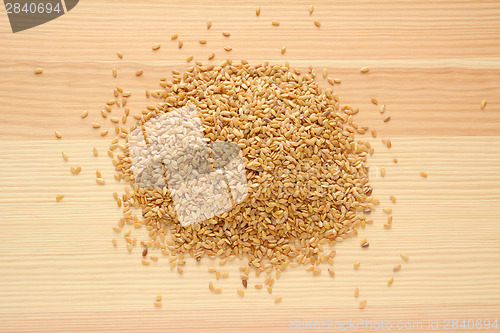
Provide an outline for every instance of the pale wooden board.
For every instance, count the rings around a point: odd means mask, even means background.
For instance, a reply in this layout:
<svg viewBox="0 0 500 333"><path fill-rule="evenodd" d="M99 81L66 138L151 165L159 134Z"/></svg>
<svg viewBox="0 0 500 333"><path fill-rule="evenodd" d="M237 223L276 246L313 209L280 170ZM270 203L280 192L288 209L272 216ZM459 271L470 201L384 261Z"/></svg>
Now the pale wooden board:
<svg viewBox="0 0 500 333"><path fill-rule="evenodd" d="M67 15L34 29L12 35L5 13L0 14L0 189L0 332L109 331L234 331L238 329L258 331L289 331L291 319L309 321L334 320L411 321L424 322L439 319L500 319L500 227L499 223L500 203L500 5L496 2L470 2L452 1L435 4L423 2L319 2L312 17L308 13L309 2L263 4L228 1L206 4L200 2L150 3L97 1L81 3ZM161 76L169 77L171 68L187 68L184 59L191 54L202 61L213 48L218 60L244 58L253 63L286 61L302 69L313 64L319 76L323 67L344 81L335 89L343 101L361 107L357 120L378 130L379 137L372 140L377 152L370 160L375 195L394 210L394 228L389 231L382 229L385 213L375 212L375 223L357 237L338 245L334 280L325 273L315 278L297 268L283 273L272 294L285 296L283 302L276 306L266 291L249 288L243 300L235 294L239 281L236 262L226 266L231 278L217 282L223 287L222 295L212 295L206 286L212 277L206 269L209 259L197 264L189 258L183 277L171 272L165 259L146 268L140 264L140 253L127 254L121 236L111 231L121 214L110 193L124 189L112 179L112 165L105 152L110 137L102 138L90 126L105 101L111 98L113 86L120 85L134 93L128 101L133 114L155 101L145 99L144 89L155 89ZM395 284L390 288L385 285L402 250L412 257L395 276ZM386 125L369 99L375 95L387 108L393 119ZM168 36L179 32L186 44L180 51ZM95 170L100 168L108 182L104 187L95 183ZM163 310L152 308L155 295L164 295ZM394 147L389 150L381 146L380 137L390 137ZM372 245L365 251L358 246L361 237L367 237ZM69 166L83 165L79 177L69 174ZM369 304L361 312L357 307L358 301L366 298ZM384 165L388 173L383 180L375 174ZM368 64L373 70L362 76L358 69ZM63 141L53 138L55 128L64 133ZM32 70L41 65L46 72L36 77ZM362 263L360 271L354 271L351 264L359 259ZM361 290L359 300L351 296L356 285ZM150 49L155 41L163 44L157 53ZM82 121L78 115L87 108L90 117ZM214 28L206 32L205 20L212 19ZM93 145L101 149L99 158L92 157ZM121 240L118 249L110 244L113 236ZM55 203L56 193L65 193L64 201ZM481 99L489 100L485 112L480 110ZM254 17L257 4L262 6L261 18ZM145 74L137 79L133 72L143 67ZM387 198L394 193L399 200L394 206ZM224 55L223 45L232 45L232 53ZM64 149L71 157L64 163L60 154ZM120 62L115 53L119 48L126 55ZM208 38L207 46L198 45L197 38ZM110 74L114 66L120 74L115 81ZM273 18L282 22L278 29L271 26ZM224 29L233 33L229 39L221 37ZM314 18L322 22L321 30L313 26ZM421 179L419 171L428 171L429 179ZM144 230L132 231L145 240ZM278 51L286 44L287 52L283 57ZM250 287L262 279L252 278Z"/></svg>

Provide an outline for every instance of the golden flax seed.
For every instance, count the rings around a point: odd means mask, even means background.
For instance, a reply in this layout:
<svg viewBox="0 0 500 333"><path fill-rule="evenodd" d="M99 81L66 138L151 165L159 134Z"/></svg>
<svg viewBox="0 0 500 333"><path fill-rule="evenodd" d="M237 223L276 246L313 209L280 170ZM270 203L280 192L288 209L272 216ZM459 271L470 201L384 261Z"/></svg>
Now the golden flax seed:
<svg viewBox="0 0 500 333"><path fill-rule="evenodd" d="M401 253L400 255L401 257L404 261L408 261L409 260L409 256L405 253Z"/></svg>
<svg viewBox="0 0 500 333"><path fill-rule="evenodd" d="M354 290L354 297L358 297L359 295L359 288L356 287Z"/></svg>
<svg viewBox="0 0 500 333"><path fill-rule="evenodd" d="M41 68L36 68L34 71L35 74L42 74L43 73L43 69Z"/></svg>
<svg viewBox="0 0 500 333"><path fill-rule="evenodd" d="M53 133L55 133L56 138L61 139L62 138L62 134L58 131L57 130Z"/></svg>
<svg viewBox="0 0 500 333"><path fill-rule="evenodd" d="M309 8L309 15L312 15L314 11L314 7L312 4Z"/></svg>
<svg viewBox="0 0 500 333"><path fill-rule="evenodd" d="M370 68L366 66L365 66L361 68L360 69L361 73L368 73L370 70Z"/></svg>
<svg viewBox="0 0 500 333"><path fill-rule="evenodd" d="M143 73L143 69L138 69L135 74L137 76L141 76Z"/></svg>
<svg viewBox="0 0 500 333"><path fill-rule="evenodd" d="M277 21L272 21L272 25L274 26L278 26L281 24Z"/></svg>
<svg viewBox="0 0 500 333"><path fill-rule="evenodd" d="M238 295L243 297L245 293L244 292L244 291L238 288L237 287L237 291Z"/></svg>
<svg viewBox="0 0 500 333"><path fill-rule="evenodd" d="M372 103L376 105L378 104L378 100L374 97L372 97L371 100Z"/></svg>
<svg viewBox="0 0 500 333"><path fill-rule="evenodd" d="M102 178L96 178L96 182L101 185L104 185L105 184L105 180Z"/></svg>
<svg viewBox="0 0 500 333"><path fill-rule="evenodd" d="M160 43L157 43L152 45L152 50L156 50L160 49L161 45Z"/></svg>
<svg viewBox="0 0 500 333"><path fill-rule="evenodd" d="M359 303L359 307L360 309L364 309L367 303L367 300L364 300Z"/></svg>
<svg viewBox="0 0 500 333"><path fill-rule="evenodd" d="M393 270L394 272L398 272L401 268L401 264L396 264L398 265L394 266Z"/></svg>
<svg viewBox="0 0 500 333"><path fill-rule="evenodd" d="M205 39L200 39L199 42L200 44L205 45L207 42L207 40Z"/></svg>
<svg viewBox="0 0 500 333"><path fill-rule="evenodd" d="M230 37L230 33L225 31L221 33L223 34L222 35L225 37Z"/></svg>
<svg viewBox="0 0 500 333"><path fill-rule="evenodd" d="M117 51L117 55L121 60L123 57L123 53L121 51Z"/></svg>
<svg viewBox="0 0 500 333"><path fill-rule="evenodd" d="M395 203L396 203L397 200L395 196L394 195L390 195L390 197L389 197L392 202Z"/></svg>
<svg viewBox="0 0 500 333"><path fill-rule="evenodd" d="M428 176L426 172L420 172L420 176L424 178L427 178Z"/></svg>
<svg viewBox="0 0 500 333"><path fill-rule="evenodd" d="M391 116L387 116L382 120L385 122L387 122L391 120Z"/></svg>
<svg viewBox="0 0 500 333"><path fill-rule="evenodd" d="M61 201L64 197L64 195L62 194L58 194L60 195L56 195L56 200L57 202Z"/></svg>
<svg viewBox="0 0 500 333"><path fill-rule="evenodd" d="M316 20L315 19L314 24L315 26L319 28L321 27L321 25L320 21Z"/></svg>
<svg viewBox="0 0 500 333"><path fill-rule="evenodd" d="M486 105L487 105L487 101L486 100L482 100L481 105L481 109L485 109Z"/></svg>
<svg viewBox="0 0 500 333"><path fill-rule="evenodd" d="M88 111L85 110L85 112L84 110L80 116L82 119L87 117L88 115Z"/></svg>
<svg viewBox="0 0 500 333"><path fill-rule="evenodd" d="M62 152L62 157L64 161L68 161L69 156L68 155L66 152Z"/></svg>
<svg viewBox="0 0 500 333"><path fill-rule="evenodd" d="M207 21L206 26L208 31L210 29L212 25L212 21Z"/></svg>
<svg viewBox="0 0 500 333"><path fill-rule="evenodd" d="M283 46L281 50L281 54L284 54L286 51L286 46Z"/></svg>
<svg viewBox="0 0 500 333"><path fill-rule="evenodd" d="M261 8L259 7L257 7L256 12L256 16L259 16L261 11Z"/></svg>
<svg viewBox="0 0 500 333"><path fill-rule="evenodd" d="M280 303L282 301L283 297L281 296L277 296L276 298L275 296L274 303Z"/></svg>

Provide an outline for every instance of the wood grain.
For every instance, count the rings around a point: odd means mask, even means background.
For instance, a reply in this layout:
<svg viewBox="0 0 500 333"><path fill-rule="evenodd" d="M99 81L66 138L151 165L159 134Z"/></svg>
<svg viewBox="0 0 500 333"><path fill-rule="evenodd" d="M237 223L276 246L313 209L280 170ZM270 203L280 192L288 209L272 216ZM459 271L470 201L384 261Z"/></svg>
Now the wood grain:
<svg viewBox="0 0 500 333"><path fill-rule="evenodd" d="M443 332L444 319L500 319L500 146L500 4L495 1L392 2L384 1L328 1L317 3L312 17L308 13L309 1L267 3L230 1L148 2L98 0L80 3L70 13L34 29L12 34L4 11L0 15L0 326L0 332L43 332L260 331L290 331L293 321L350 321L422 322L422 331ZM129 105L133 114L156 101L146 99L145 89L157 89L160 77L169 76L172 68L186 69L185 58L191 54L203 62L213 49L216 53L215 64L227 58L289 63L303 70L313 65L324 88L329 85L320 76L323 67L343 82L334 88L343 102L361 107L356 121L377 129L378 139L369 138L377 151L370 161L375 196L394 209L394 227L388 231L382 227L386 217L382 211L373 214L375 222L355 238L338 245L333 279L324 271L316 278L300 269L286 270L274 287L273 295L252 288L263 279L252 277L243 299L235 293L240 284L237 261L222 268L231 274L228 280L215 281L224 291L218 296L208 292L210 259L197 264L189 258L183 276L171 271L164 258L148 267L140 265L140 252L127 253L122 236L111 231L122 213L110 194L123 190L124 185L112 180L113 169L106 151L111 137L101 138L89 123L100 119L99 112L117 84L132 92ZM384 124L371 97L386 105L392 120ZM409 253L410 259L398 273L391 272L401 252ZM108 184L100 186L95 183L95 169L101 170ZM177 32L185 42L181 51L169 37ZM163 295L163 309L153 308L155 295ZM382 146L381 137L390 137L394 146L390 150ZM81 175L70 175L69 166L82 165ZM371 247L361 250L358 239L368 237ZM147 239L144 229L132 230L139 239ZM440 320L439 329L431 330L427 322ZM358 310L358 302L367 298L367 308ZM359 67L370 66L370 74L360 74ZM62 141L53 137L55 128L63 133ZM385 179L378 176L382 165L388 170ZM284 295L282 304L272 302L275 295ZM94 145L101 151L98 159L91 155ZM61 150L70 154L69 162L62 161ZM44 67L42 76L32 73L35 67ZM359 299L353 298L353 287L360 287ZM489 100L485 111L479 108L482 99ZM362 264L357 272L351 266L358 259ZM206 20L213 20L213 29L206 31ZM63 201L55 203L57 193L65 193ZM118 78L112 79L111 68L118 68ZM152 44L162 43L159 51L151 51ZM261 17L254 16L257 5L262 7ZM90 111L87 119L78 117L83 110ZM120 241L116 249L110 242L114 236ZM144 75L138 78L133 73L143 67ZM225 44L234 47L230 54L223 51ZM122 61L115 55L118 49L125 53ZM389 202L391 193L398 198L396 205ZM372 332L364 323L357 331ZM271 20L280 20L280 27L271 27ZM391 275L396 280L390 288L386 284ZM423 180L418 172L426 171L430 176ZM198 38L207 38L207 45L199 45ZM221 31L231 31L229 39L222 36ZM312 22L316 19L322 22L320 30ZM283 45L288 47L284 56L279 53ZM103 127L112 129L111 123L102 121Z"/></svg>

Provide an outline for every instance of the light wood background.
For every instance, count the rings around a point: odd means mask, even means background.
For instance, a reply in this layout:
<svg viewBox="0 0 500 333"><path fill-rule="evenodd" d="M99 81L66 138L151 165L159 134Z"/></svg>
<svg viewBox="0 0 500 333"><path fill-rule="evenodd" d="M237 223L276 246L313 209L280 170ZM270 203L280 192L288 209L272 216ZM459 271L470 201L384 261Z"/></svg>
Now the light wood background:
<svg viewBox="0 0 500 333"><path fill-rule="evenodd" d="M13 35L3 8L0 15L0 332L110 332L289 331L291 321L370 321L400 323L423 322L423 331L429 331L428 322L440 319L440 332L445 319L500 319L500 1L317 1L312 17L307 11L311 2L199 1L97 1L81 1L70 13L41 26ZM110 137L101 138L90 126L117 84L132 92L129 104L133 114L148 104L144 89L157 89L160 76L170 77L171 68L186 68L185 58L190 54L204 62L212 50L216 52L215 64L227 58L246 59L252 63L289 61L291 65L303 69L312 64L320 74L324 67L343 83L334 87L343 102L359 106L358 122L377 129L376 152L369 162L373 167L374 195L394 210L393 230L383 230L384 213L374 213L375 223L355 238L338 245L335 263L336 278L314 277L300 269L285 271L271 294L252 287L263 279L251 278L245 298L237 297L235 289L240 285L236 262L225 267L231 278L217 282L224 290L217 296L208 291L208 281L215 279L207 271L208 259L198 265L189 259L183 277L170 270L166 259L147 267L140 265L140 251L127 254L122 237L111 230L121 215L110 194L125 187L112 179L112 165L105 153ZM385 124L370 98L376 96L393 119ZM391 272L401 252L409 253L410 259L398 273ZM108 184L101 187L94 182L96 169L101 169ZM185 42L181 51L169 37L176 32ZM393 148L389 150L379 142L382 137L392 138ZM163 295L163 309L152 307L156 295ZM81 175L70 175L70 165L83 167ZM370 248L362 251L358 241L367 236ZM375 172L385 165L388 175L382 179ZM280 305L272 303L276 294L285 297ZM92 157L93 145L101 149L99 158ZM370 74L359 74L361 66L370 66ZM368 300L365 310L357 309L361 299ZM35 67L44 67L43 75L32 74ZM68 162L62 161L61 150L71 155ZM391 205L388 195L395 194L399 202ZM57 193L66 194L62 202L54 202ZM54 138L56 128L63 133L62 141ZM150 45L160 42L161 50L153 52ZM133 75L138 68L145 69L142 78ZM83 121L79 116L84 109L91 115ZM360 298L353 298L353 288L360 288ZM351 265L359 259L361 268L356 272ZM110 69L117 67L119 76L114 80ZM212 30L206 31L206 20L213 20ZM117 249L110 242L114 236L120 240ZM256 6L262 6L261 17L255 17ZM483 99L489 101L485 111L479 107ZM322 21L320 30L312 24L314 19ZM198 45L198 38L207 38L207 45ZM361 324L358 332L374 331ZM231 38L222 37L221 31L231 31ZM228 54L222 48L229 44L234 50ZM270 26L273 19L282 22L279 27ZM423 180L418 172L426 171L430 176ZM144 230L132 231L144 240ZM124 52L123 61L116 56L116 50ZM385 282L394 275L392 288ZM279 54L285 44L286 55Z"/></svg>

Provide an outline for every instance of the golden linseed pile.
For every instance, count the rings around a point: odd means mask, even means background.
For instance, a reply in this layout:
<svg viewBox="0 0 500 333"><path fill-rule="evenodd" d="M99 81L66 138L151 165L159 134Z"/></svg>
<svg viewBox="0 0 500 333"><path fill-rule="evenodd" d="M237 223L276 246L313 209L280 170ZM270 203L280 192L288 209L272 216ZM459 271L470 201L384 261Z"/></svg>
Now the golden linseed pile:
<svg viewBox="0 0 500 333"><path fill-rule="evenodd" d="M236 64L228 59L219 66L198 64L182 73L174 69L172 81L161 80L160 84L163 88L151 94L160 99L160 103L148 106L132 129L141 128L151 117L189 105L197 107L207 141L227 141L238 145L242 152L246 165L248 197L230 211L200 223L182 227L178 221L168 189L144 189L134 183L128 143L114 161L119 178L128 181L133 189L117 200L123 200L124 216L119 222L118 231L126 225L145 226L152 240L142 242L142 247L161 250L162 254L169 257L172 267L185 265L184 255L188 254L198 260L206 256L220 259L221 263L236 258L247 259L249 264L258 273L284 270L290 263L313 265L325 262L332 264L335 251L330 249L335 243L357 233L356 229L370 223L363 214L375 209L368 177L367 157L374 151L366 140L355 140L355 133L369 130L353 121L352 115L357 112L349 105L341 105L339 98L332 90L322 90L314 79L316 75L311 67L305 75L287 65L271 65L267 63L253 66L244 61ZM132 213L132 207L142 209L142 219ZM137 243L127 236L129 252Z"/></svg>

